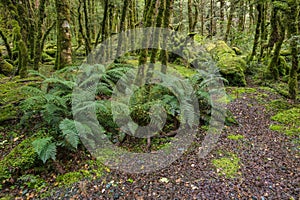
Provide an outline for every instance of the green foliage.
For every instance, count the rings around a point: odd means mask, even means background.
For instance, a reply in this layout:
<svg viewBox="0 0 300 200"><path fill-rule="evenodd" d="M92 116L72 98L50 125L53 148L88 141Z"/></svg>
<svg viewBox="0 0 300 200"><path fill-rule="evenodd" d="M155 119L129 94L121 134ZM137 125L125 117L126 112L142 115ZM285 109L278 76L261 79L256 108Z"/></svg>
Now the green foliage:
<svg viewBox="0 0 300 200"><path fill-rule="evenodd" d="M212 160L213 165L215 166L219 175L224 175L228 178L234 178L238 173L239 168L240 168L239 164L240 160L235 154L228 154L230 155L221 158L215 159Z"/></svg>

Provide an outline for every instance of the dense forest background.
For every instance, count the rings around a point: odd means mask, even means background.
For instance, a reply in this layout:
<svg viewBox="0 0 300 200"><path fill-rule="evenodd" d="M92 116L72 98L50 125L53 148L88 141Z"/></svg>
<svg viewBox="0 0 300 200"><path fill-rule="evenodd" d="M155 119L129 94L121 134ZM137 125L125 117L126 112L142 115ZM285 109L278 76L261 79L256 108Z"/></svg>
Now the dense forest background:
<svg viewBox="0 0 300 200"><path fill-rule="evenodd" d="M0 0L0 186L0 199L12 199L19 197L24 199L65 198L140 199L166 197L186 199L295 199L299 198L299 136L300 130L299 85L300 69L299 65L300 45L300 0L81 0ZM119 152L104 147L96 157L84 143L93 137L92 130L100 127L103 134L112 144L129 152L142 153L152 153L160 150L168 152L180 137L181 126L190 126L189 120L198 115L195 139L178 160L172 160L173 164L152 174L132 174L119 171L106 165ZM215 103L208 88L220 81L225 87L216 87L214 91L227 93L217 100L228 105L225 110L219 111L219 118L224 118L224 126L219 132L221 140L208 157L198 162L198 151L216 111L212 111ZM136 85L141 86L137 91L131 91L127 115L114 114L115 86L133 69L137 70ZM178 100L178 94L189 97L185 87L167 77L174 72L189 83L197 99L198 114L193 113L194 109ZM136 126L151 125L162 128L154 134L143 138L124 131L119 127L127 123L129 131L138 134ZM169 88L147 82L154 76L154 71L159 71L161 76L171 83ZM131 169L139 165L122 159L123 164ZM78 87L88 92L74 93ZM157 114L155 110L165 110L165 115ZM145 170L152 167L141 165L141 171ZM90 88L94 88L91 100L90 98ZM82 74L82 80L77 79L77 74ZM162 121L166 122L163 127L158 124ZM92 109L96 117L89 115ZM201 47L199 53L195 47Z"/></svg>

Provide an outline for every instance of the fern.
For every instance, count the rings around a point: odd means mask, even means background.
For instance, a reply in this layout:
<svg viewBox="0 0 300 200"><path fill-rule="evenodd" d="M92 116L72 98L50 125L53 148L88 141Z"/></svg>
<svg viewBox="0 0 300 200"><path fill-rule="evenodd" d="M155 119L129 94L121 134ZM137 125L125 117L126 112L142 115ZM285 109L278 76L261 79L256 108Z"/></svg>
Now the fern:
<svg viewBox="0 0 300 200"><path fill-rule="evenodd" d="M62 132L66 142L76 150L79 143L79 135L77 129L73 120L65 119L62 122L61 120L59 127Z"/></svg>
<svg viewBox="0 0 300 200"><path fill-rule="evenodd" d="M44 163L46 163L47 160L51 158L51 159L55 160L56 158L56 145L53 141L52 143L52 137L48 137L44 138L36 139L36 140L32 142L32 144L36 153L37 153L39 157L43 162Z"/></svg>

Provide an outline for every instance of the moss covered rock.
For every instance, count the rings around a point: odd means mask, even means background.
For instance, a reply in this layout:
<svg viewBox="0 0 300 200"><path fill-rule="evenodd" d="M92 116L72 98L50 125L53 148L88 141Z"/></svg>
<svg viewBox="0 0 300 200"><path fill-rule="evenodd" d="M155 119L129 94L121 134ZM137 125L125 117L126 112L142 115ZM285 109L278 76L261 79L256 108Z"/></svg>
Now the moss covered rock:
<svg viewBox="0 0 300 200"><path fill-rule="evenodd" d="M4 159L0 161L0 180L1 182L14 176L16 176L22 172L23 171L32 168L36 163L37 159L37 155L34 150L31 143L35 139L33 138L29 138L24 140L11 151L8 155L4 157Z"/></svg>
<svg viewBox="0 0 300 200"><path fill-rule="evenodd" d="M12 75L13 73L14 68L13 65L12 65L5 60L2 60L2 62L0 58L0 74L2 74L6 76Z"/></svg>
<svg viewBox="0 0 300 200"><path fill-rule="evenodd" d="M211 54L213 58L217 63L217 65L220 69L220 72L222 76L228 80L229 84L229 85L236 86L245 86L246 84L245 76L244 71L246 70L247 66L245 60L241 57L237 56L236 52L231 48L223 41L218 41L214 44L209 44L205 47Z"/></svg>

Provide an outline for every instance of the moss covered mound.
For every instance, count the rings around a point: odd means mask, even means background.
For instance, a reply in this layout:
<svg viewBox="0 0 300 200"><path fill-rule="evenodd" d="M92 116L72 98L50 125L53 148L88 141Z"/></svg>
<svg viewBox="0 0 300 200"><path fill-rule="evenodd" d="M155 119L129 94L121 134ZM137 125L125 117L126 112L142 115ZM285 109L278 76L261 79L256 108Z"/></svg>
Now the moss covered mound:
<svg viewBox="0 0 300 200"><path fill-rule="evenodd" d="M279 123L270 125L270 129L275 131L284 132L286 135L293 136L297 137L299 141L300 135L300 108L294 107L296 108L288 109L290 110L285 110L276 114L276 115L271 118L273 120L277 122Z"/></svg>
<svg viewBox="0 0 300 200"><path fill-rule="evenodd" d="M11 151L4 159L0 161L0 182L2 182L7 179L11 178L12 176L16 176L22 172L23 171L32 168L36 163L37 159L37 155L34 150L31 143L35 139L33 138L29 138L24 140Z"/></svg>
<svg viewBox="0 0 300 200"><path fill-rule="evenodd" d="M236 52L232 49L223 41L218 41L214 44L208 44L206 47L209 52L210 52L213 58L217 63L217 65L220 69L220 74L221 72L222 76L228 80L229 85L236 86L245 86L246 84L245 76L244 72L246 69L246 63L244 59L238 56L237 56Z"/></svg>
<svg viewBox="0 0 300 200"><path fill-rule="evenodd" d="M5 78L0 78L0 123L9 120L16 119L18 115L19 107L18 109L19 102L28 97L28 94L27 94L23 91L23 87L27 85L35 85L37 80L38 82L38 78L32 77L24 79L19 79L21 78L16 77L11 80L7 77L3 77Z"/></svg>

